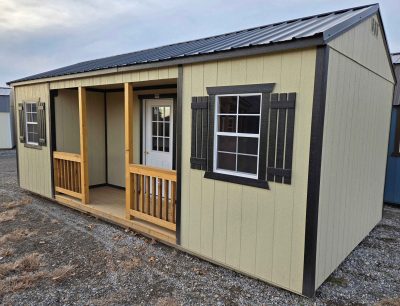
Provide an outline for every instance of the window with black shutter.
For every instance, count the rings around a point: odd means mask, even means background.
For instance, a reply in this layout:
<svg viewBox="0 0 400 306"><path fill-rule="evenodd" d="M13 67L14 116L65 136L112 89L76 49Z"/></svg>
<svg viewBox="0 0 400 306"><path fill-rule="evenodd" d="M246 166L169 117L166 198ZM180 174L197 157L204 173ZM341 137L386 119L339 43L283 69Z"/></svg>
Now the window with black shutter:
<svg viewBox="0 0 400 306"><path fill-rule="evenodd" d="M256 84L221 87L211 87L207 88L209 96L192 98L192 117L191 168L205 171L205 178L214 179L263 188L268 188L268 181L279 183L291 184L291 173L293 145L295 105L296 93L270 94L275 84Z"/></svg>
<svg viewBox="0 0 400 306"><path fill-rule="evenodd" d="M29 101L18 104L19 128L19 138L20 142L32 147L46 146L46 108L44 102L36 102Z"/></svg>

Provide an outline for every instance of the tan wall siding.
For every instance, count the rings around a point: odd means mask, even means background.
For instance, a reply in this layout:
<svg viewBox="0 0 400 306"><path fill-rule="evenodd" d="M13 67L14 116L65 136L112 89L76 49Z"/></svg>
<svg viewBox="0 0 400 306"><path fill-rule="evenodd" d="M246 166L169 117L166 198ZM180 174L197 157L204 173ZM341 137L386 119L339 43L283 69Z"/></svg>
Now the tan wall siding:
<svg viewBox="0 0 400 306"><path fill-rule="evenodd" d="M159 68L148 70L128 72L108 75L102 75L98 76L75 79L55 81L51 82L50 87L52 89L68 88L72 88L82 86L97 86L104 85L117 84L127 82L138 82L155 80L166 79L176 79L178 76L178 71L177 67L169 67L165 68Z"/></svg>
<svg viewBox="0 0 400 306"><path fill-rule="evenodd" d="M77 90L60 90L57 97L55 97L55 117L56 139L56 150L63 152L75 153L80 154L80 146L79 119L78 96Z"/></svg>
<svg viewBox="0 0 400 306"><path fill-rule="evenodd" d="M317 288L381 219L386 160L393 84L337 52L331 49L330 53L323 144L319 209L316 282Z"/></svg>
<svg viewBox="0 0 400 306"><path fill-rule="evenodd" d="M386 54L382 32L382 24L379 29L378 37L374 36L371 29L372 17L378 23L378 17L374 15L357 26L330 42L329 45L333 48L367 68L388 80L393 81L393 77L391 71L391 61Z"/></svg>
<svg viewBox="0 0 400 306"><path fill-rule="evenodd" d="M87 116L88 126L87 124L88 132L88 150L89 172L89 184L92 185L102 184L106 183L106 158L105 135L105 117L104 94L96 92L87 92Z"/></svg>
<svg viewBox="0 0 400 306"><path fill-rule="evenodd" d="M123 92L107 93L107 147L108 169L108 183L119 186L125 187L125 164L124 141L124 96Z"/></svg>
<svg viewBox="0 0 400 306"><path fill-rule="evenodd" d="M183 90L182 203L182 246L194 252L262 279L297 292L301 292L302 284L305 222L310 136L316 53L314 49L295 52L184 66ZM232 85L276 82L275 92L297 92L293 171L292 185L270 183L270 190L266 190L202 178L205 172L190 169L191 115L191 97L207 95L206 86Z"/></svg>
<svg viewBox="0 0 400 306"><path fill-rule="evenodd" d="M105 130L104 97L103 93L91 92L87 92L88 149L89 169L89 185L102 184L106 182L105 155ZM56 139L56 147L57 151L76 153L80 153L79 115L78 102L78 95L76 90L60 90L58 95L55 99L55 107Z"/></svg>
<svg viewBox="0 0 400 306"><path fill-rule="evenodd" d="M52 197L51 186L51 174L50 151L50 145L45 146L40 150L25 147L18 140L18 157L19 167L20 183L21 187L28 190L47 197ZM15 98L16 104L26 101L37 101L39 100L46 103L47 114L47 123L49 123L50 112L49 111L49 88L48 84L41 84L37 85L33 85L17 87L15 89L16 96ZM47 142L49 143L49 124L46 125L47 133ZM17 126L19 126L19 116L16 116ZM17 132L19 136L19 129Z"/></svg>

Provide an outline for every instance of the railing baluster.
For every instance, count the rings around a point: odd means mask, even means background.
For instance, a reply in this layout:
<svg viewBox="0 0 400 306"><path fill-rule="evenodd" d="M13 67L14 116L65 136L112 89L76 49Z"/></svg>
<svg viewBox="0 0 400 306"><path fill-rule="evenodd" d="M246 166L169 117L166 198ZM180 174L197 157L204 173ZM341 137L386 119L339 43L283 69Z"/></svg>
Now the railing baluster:
<svg viewBox="0 0 400 306"><path fill-rule="evenodd" d="M169 192L169 182L168 180L164 180L164 198L163 213L163 217L162 215L163 220L167 220L168 219L168 215L167 214L168 210Z"/></svg>
<svg viewBox="0 0 400 306"><path fill-rule="evenodd" d="M140 204L139 211L142 212L143 212L144 204L145 195L144 184L144 176L142 175L140 175Z"/></svg>
<svg viewBox="0 0 400 306"><path fill-rule="evenodd" d="M171 203L170 208L171 206L171 215L169 221L175 223L176 223L175 214L175 208L176 190L176 184L175 182L171 182L171 187L172 189L170 203Z"/></svg>
<svg viewBox="0 0 400 306"><path fill-rule="evenodd" d="M162 181L163 181L160 177L158 180L158 189L157 210L157 217L161 219L162 217L162 211L161 213L162 205Z"/></svg>
<svg viewBox="0 0 400 306"><path fill-rule="evenodd" d="M152 197L151 214L152 216L156 216L156 178L154 177L152 177Z"/></svg>
<svg viewBox="0 0 400 306"><path fill-rule="evenodd" d="M146 202L145 212L146 214L150 214L150 176L146 176L146 199L145 204Z"/></svg>

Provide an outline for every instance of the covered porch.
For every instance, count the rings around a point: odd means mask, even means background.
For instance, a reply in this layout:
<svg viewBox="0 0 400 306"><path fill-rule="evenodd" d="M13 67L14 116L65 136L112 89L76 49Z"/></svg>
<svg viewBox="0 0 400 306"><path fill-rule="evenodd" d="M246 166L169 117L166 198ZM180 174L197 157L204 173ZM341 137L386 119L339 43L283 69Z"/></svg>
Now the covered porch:
<svg viewBox="0 0 400 306"><path fill-rule="evenodd" d="M134 230L171 244L176 244L177 212L177 146L176 142L177 108L177 79L170 80L116 84L104 86L69 88L51 91L52 127L53 139L52 143L54 194L55 199L60 203Z"/></svg>

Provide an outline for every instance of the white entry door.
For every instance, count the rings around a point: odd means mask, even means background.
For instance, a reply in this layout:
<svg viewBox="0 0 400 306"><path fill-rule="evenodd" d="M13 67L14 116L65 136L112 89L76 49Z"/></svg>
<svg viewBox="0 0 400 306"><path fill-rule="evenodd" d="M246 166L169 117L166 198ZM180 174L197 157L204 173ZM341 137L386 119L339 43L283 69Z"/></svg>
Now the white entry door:
<svg viewBox="0 0 400 306"><path fill-rule="evenodd" d="M144 102L144 119L143 137L144 143L143 147L144 149L143 160L146 165L162 168L172 169L173 151L173 99L146 99Z"/></svg>

